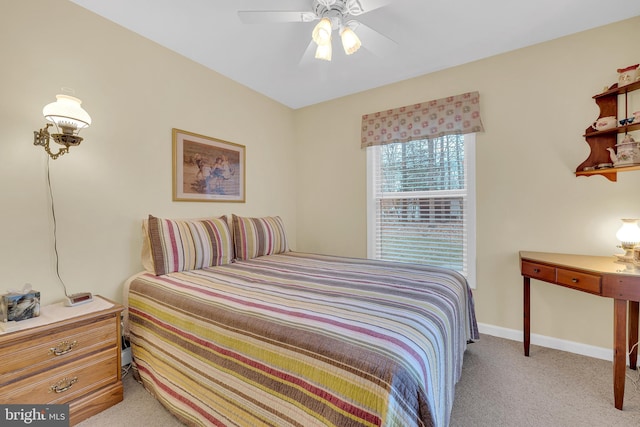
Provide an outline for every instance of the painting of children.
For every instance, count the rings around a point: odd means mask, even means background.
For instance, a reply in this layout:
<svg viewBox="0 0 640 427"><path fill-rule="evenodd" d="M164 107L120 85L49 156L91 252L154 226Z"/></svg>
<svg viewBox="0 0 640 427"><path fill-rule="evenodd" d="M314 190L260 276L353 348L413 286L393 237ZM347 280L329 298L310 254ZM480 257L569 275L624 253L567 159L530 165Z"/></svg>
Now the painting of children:
<svg viewBox="0 0 640 427"><path fill-rule="evenodd" d="M244 201L244 146L199 135L192 134L174 129L174 200L234 201Z"/></svg>

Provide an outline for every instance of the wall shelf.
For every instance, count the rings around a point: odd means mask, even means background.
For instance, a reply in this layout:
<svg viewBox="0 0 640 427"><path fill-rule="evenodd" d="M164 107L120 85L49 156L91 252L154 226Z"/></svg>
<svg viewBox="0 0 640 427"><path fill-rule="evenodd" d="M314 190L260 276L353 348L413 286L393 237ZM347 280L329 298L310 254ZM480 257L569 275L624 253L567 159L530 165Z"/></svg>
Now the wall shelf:
<svg viewBox="0 0 640 427"><path fill-rule="evenodd" d="M615 149L617 141L617 135L640 130L640 123L633 123L629 125L619 126L615 128L607 130L597 131L590 126L586 129L583 135L591 150L588 158L577 167L575 173L576 176L584 176L601 175L613 182L617 181L617 173L638 170L640 170L640 165L633 165L620 167L597 169L598 165L611 162L608 148ZM618 96L624 95L625 109L626 114L627 98L628 93L640 89L640 80L633 83L620 87L616 84L612 85L609 89L593 97L600 110L599 118L611 116L618 117ZM586 168L594 168L591 170L583 170Z"/></svg>
<svg viewBox="0 0 640 427"><path fill-rule="evenodd" d="M640 165L632 165L634 166L629 166L613 168L607 168L594 170L584 171L576 171L576 176L580 176L601 175L614 182L617 181L617 172L625 172L629 171L640 170Z"/></svg>

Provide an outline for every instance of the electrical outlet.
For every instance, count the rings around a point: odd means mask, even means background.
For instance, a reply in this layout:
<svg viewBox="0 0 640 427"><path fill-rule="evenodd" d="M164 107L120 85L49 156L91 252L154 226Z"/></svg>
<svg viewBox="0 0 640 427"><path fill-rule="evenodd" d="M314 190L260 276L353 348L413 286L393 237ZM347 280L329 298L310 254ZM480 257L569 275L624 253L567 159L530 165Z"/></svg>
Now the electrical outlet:
<svg viewBox="0 0 640 427"><path fill-rule="evenodd" d="M131 348L129 347L127 348L122 349L121 356L121 364L122 366L126 366L132 363L131 352Z"/></svg>

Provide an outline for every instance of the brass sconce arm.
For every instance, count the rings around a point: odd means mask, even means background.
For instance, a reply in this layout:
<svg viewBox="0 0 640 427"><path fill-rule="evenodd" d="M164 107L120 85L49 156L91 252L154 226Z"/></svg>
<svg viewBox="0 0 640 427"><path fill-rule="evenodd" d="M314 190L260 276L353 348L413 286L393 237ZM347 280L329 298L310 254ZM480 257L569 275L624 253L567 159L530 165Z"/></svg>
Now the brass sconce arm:
<svg viewBox="0 0 640 427"><path fill-rule="evenodd" d="M38 131L34 131L34 145L38 146L42 146L52 159L56 159L62 155L69 152L69 147L73 145L79 145L83 138L77 136L65 134L57 134L51 135L47 129L53 124L47 122L46 126ZM53 153L50 148L50 140L52 136L55 141L63 146L57 153Z"/></svg>

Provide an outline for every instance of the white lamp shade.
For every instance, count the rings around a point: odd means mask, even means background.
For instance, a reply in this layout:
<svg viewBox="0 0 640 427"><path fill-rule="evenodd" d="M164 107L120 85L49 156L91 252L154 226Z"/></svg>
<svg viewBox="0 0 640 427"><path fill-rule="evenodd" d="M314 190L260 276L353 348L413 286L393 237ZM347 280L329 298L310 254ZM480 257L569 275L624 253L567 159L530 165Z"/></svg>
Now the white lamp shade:
<svg viewBox="0 0 640 427"><path fill-rule="evenodd" d="M46 105L43 109L43 114L46 119L56 124L57 127L65 127L79 130L89 126L91 123L91 118L87 112L81 107L81 100L77 98L68 95L56 94L57 101Z"/></svg>
<svg viewBox="0 0 640 427"><path fill-rule="evenodd" d="M315 27L312 33L312 38L317 45L326 45L331 43L331 39L332 25L330 19L325 17L321 19L319 23Z"/></svg>
<svg viewBox="0 0 640 427"><path fill-rule="evenodd" d="M361 46L361 41L352 29L346 26L341 33L341 38L343 47L346 54L350 55L356 52Z"/></svg>
<svg viewBox="0 0 640 427"><path fill-rule="evenodd" d="M315 57L317 59L325 60L327 61L331 61L332 55L332 47L330 43L329 44L319 45L318 46L316 50Z"/></svg>
<svg viewBox="0 0 640 427"><path fill-rule="evenodd" d="M638 226L638 219L622 219L623 223L622 227L618 230L616 234L616 238L620 241L624 243L640 243L640 229Z"/></svg>

